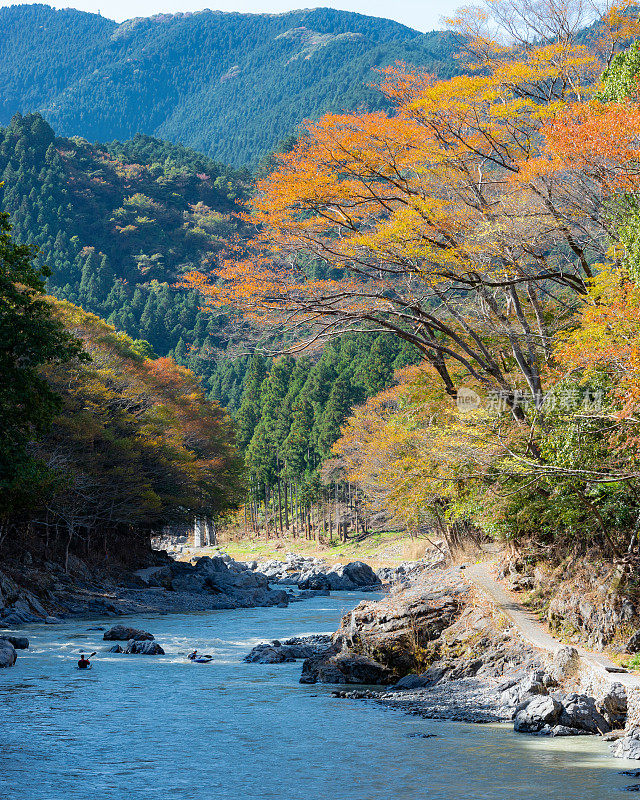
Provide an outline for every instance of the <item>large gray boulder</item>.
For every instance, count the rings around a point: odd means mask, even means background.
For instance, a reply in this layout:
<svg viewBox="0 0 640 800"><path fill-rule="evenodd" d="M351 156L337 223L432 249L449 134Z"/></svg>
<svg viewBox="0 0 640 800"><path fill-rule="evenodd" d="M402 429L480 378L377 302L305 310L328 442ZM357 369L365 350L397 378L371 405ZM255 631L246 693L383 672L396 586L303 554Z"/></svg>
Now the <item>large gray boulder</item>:
<svg viewBox="0 0 640 800"><path fill-rule="evenodd" d="M161 655L165 654L164 650L157 642L148 640L133 640L133 639L128 642L125 652L127 654Z"/></svg>
<svg viewBox="0 0 640 800"><path fill-rule="evenodd" d="M597 704L597 707L613 730L624 727L627 715L627 697L625 687L620 683L617 682L612 684L606 694L600 698Z"/></svg>
<svg viewBox="0 0 640 800"><path fill-rule="evenodd" d="M514 720L514 731L524 733L538 733L543 732L545 728L551 728L559 722L563 709L562 704L551 696L537 695L517 708Z"/></svg>
<svg viewBox="0 0 640 800"><path fill-rule="evenodd" d="M0 634L0 640L2 640L10 642L16 650L21 649L28 649L29 645L29 641L27 637L21 636L17 636L5 634Z"/></svg>
<svg viewBox="0 0 640 800"><path fill-rule="evenodd" d="M603 734L611 731L611 726L597 708L594 698L586 695L572 693L565 696L562 700L563 709L559 720L559 724L592 734Z"/></svg>
<svg viewBox="0 0 640 800"><path fill-rule="evenodd" d="M624 737L619 739L611 745L612 755L615 757L636 760L640 760L640 728L636 727L629 730Z"/></svg>
<svg viewBox="0 0 640 800"><path fill-rule="evenodd" d="M144 641L144 640L153 641L154 637L151 633L135 628L125 626L121 624L119 624L112 627L104 633L103 640L112 641L127 641L131 640Z"/></svg>
<svg viewBox="0 0 640 800"><path fill-rule="evenodd" d="M328 575L322 572L311 574L308 578L307 578L298 582L298 587L302 590L323 590L327 591L331 590L332 585Z"/></svg>
<svg viewBox="0 0 640 800"><path fill-rule="evenodd" d="M16 663L17 657L16 651L13 645L9 641L2 639L0 642L0 668L6 668L11 667Z"/></svg>
<svg viewBox="0 0 640 800"><path fill-rule="evenodd" d="M393 679L393 672L382 664L367 656L358 654L329 651L325 654L304 661L300 683L359 684L367 684L382 685L389 684Z"/></svg>
<svg viewBox="0 0 640 800"><path fill-rule="evenodd" d="M325 574L328 581L328 589L335 591L353 591L380 587L381 583L380 579L368 564L360 561L356 561L343 565L337 565L329 572ZM300 588L315 588L311 586L304 586L299 584Z"/></svg>

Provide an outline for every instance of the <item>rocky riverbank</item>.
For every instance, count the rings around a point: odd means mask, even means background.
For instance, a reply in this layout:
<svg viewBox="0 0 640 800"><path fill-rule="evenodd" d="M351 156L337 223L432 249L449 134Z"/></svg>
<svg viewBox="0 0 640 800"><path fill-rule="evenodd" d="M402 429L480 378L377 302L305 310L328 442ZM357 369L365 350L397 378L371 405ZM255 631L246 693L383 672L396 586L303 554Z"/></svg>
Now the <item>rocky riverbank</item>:
<svg viewBox="0 0 640 800"><path fill-rule="evenodd" d="M514 625L464 580L464 570L431 568L423 569L411 583L399 585L380 601L364 601L343 617L340 627L329 641L316 641L316 651L304 659L300 681L304 683L319 682L346 686L333 692L336 697L368 700L418 716L478 723L513 721L515 732L544 736L601 735L614 742L613 753L622 757L640 758L640 727L632 727L627 717L627 694L621 683L610 682L592 696L581 690L578 652L570 646L560 647L553 656L542 653L523 641ZM275 642L255 648L248 660L272 663L304 657L301 651L289 653Z"/></svg>
<svg viewBox="0 0 640 800"><path fill-rule="evenodd" d="M640 651L640 607L638 603L637 582L629 568L603 561L601 557L595 555L590 558L569 556L559 563L532 560L516 556L506 557L501 562L499 575L512 590L518 593L547 620L550 630L565 641L594 650L608 649L613 652L633 654Z"/></svg>
<svg viewBox="0 0 640 800"><path fill-rule="evenodd" d="M37 560L27 553L19 559L5 559L0 572L0 631L33 622L55 623L70 617L87 617L232 609L274 605L284 607L289 603L332 591L381 591L383 582L368 565L362 562L331 565L321 559L289 555L286 560L260 563L236 561L225 554L197 557L188 562L174 560L163 551L150 551L138 570L110 565L90 565L71 554L66 571L60 564ZM413 561L386 572L385 581L396 583L420 572L425 565ZM12 654L5 654L1 660L7 667L14 662Z"/></svg>
<svg viewBox="0 0 640 800"><path fill-rule="evenodd" d="M284 560L273 559L245 562L252 570L266 576L272 584L283 586L296 586L300 589L343 591L376 591L399 584L408 584L417 577L423 570L432 568L437 564L443 563L445 554L435 549L419 561L404 562L394 567L382 567L376 572L367 564L361 561L355 561L347 564L337 563L332 564L323 558L302 556L294 553L287 553Z"/></svg>
<svg viewBox="0 0 640 800"><path fill-rule="evenodd" d="M150 552L147 564L135 571L121 568L90 565L71 555L67 572L58 564L31 559L5 560L0 571L0 630L32 622L54 623L67 617L116 616L140 613L188 612L211 609L228 609L278 605L286 606L292 599L297 599L292 592L271 588L267 577L226 556L200 558L193 564L175 561L162 552Z"/></svg>

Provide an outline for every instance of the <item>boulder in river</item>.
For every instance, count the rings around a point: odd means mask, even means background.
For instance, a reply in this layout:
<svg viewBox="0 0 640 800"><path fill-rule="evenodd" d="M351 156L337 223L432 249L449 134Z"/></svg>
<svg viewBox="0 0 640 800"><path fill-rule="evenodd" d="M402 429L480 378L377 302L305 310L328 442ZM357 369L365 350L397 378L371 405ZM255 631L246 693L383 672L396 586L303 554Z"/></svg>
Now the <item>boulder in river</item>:
<svg viewBox="0 0 640 800"><path fill-rule="evenodd" d="M256 645L252 650L243 660L250 663L271 664L289 662L295 661L295 659L286 649L281 646L275 646L267 644Z"/></svg>
<svg viewBox="0 0 640 800"><path fill-rule="evenodd" d="M13 645L8 640L2 639L0 642L0 668L5 668L12 667L15 663L17 659L16 651Z"/></svg>
<svg viewBox="0 0 640 800"><path fill-rule="evenodd" d="M381 588L381 580L368 564L360 561L351 562L345 565L338 563L331 566L323 559L288 553L285 561L272 560L259 563L254 567L255 562L246 565L256 574L264 576L269 582L284 585L296 585L302 590L369 591Z"/></svg>
<svg viewBox="0 0 640 800"><path fill-rule="evenodd" d="M5 634L0 634L0 640L2 640L10 642L16 650L21 649L27 649L29 646L29 641L27 637L21 636L17 636Z"/></svg>
<svg viewBox="0 0 640 800"><path fill-rule="evenodd" d="M156 641L133 639L128 642L125 652L127 654L161 655L165 655L165 651Z"/></svg>
<svg viewBox="0 0 640 800"><path fill-rule="evenodd" d="M302 637L294 637L284 641L274 640L268 644L264 643L255 646L244 659L245 662L254 663L282 663L311 658L319 655L331 647L331 637L327 635L313 635Z"/></svg>
<svg viewBox="0 0 640 800"><path fill-rule="evenodd" d="M385 685L391 682L393 674L389 668L368 656L349 652L342 652L328 651L324 654L304 661L300 683L361 684Z"/></svg>
<svg viewBox="0 0 640 800"><path fill-rule="evenodd" d="M523 704L517 709L514 721L514 731L524 733L538 733L545 732L558 724L563 710L562 704L551 696L537 695Z"/></svg>
<svg viewBox="0 0 640 800"><path fill-rule="evenodd" d="M104 633L103 640L110 641L127 641L131 640L142 641L153 641L154 637L151 633L138 629L119 624L112 627Z"/></svg>
<svg viewBox="0 0 640 800"><path fill-rule="evenodd" d="M351 591L376 589L381 587L381 581L369 565L358 560L345 565L337 564L325 572L322 567L314 566L310 572L298 582L299 589L328 589L334 591Z"/></svg>
<svg viewBox="0 0 640 800"><path fill-rule="evenodd" d="M626 722L627 714L627 696L624 686L617 682L612 684L606 694L600 698L597 704L598 709L610 725L612 729L622 728Z"/></svg>
<svg viewBox="0 0 640 800"><path fill-rule="evenodd" d="M585 695L573 693L564 696L558 692L553 695L529 695L516 709L514 721L514 730L523 733L535 733L541 735L560 736L593 734L603 734L610 731L610 725L597 708L594 698Z"/></svg>

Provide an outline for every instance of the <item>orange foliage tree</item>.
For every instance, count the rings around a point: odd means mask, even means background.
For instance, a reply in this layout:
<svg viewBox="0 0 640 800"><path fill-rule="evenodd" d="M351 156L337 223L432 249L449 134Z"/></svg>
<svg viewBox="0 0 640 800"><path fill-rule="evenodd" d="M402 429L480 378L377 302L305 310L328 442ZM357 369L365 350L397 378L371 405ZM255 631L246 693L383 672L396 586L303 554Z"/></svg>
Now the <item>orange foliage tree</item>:
<svg viewBox="0 0 640 800"><path fill-rule="evenodd" d="M608 247L612 218L603 212L605 196L616 188L585 170L586 151L572 163L557 145L561 132L556 120L574 118L584 126L584 104L618 44L637 31L637 16L629 3L607 8L587 40L579 33L588 12L580 5L547 0L530 5L501 0L489 4L490 12L469 9L457 21L470 73L444 82L399 65L385 70L381 90L394 106L394 113L331 114L307 125L294 150L276 157L276 168L260 182L248 216L260 229L243 253L212 275L190 274L187 283L200 289L211 304L230 304L261 324L276 325L305 343L351 330L386 330L412 343L420 349L452 396L462 381L502 393L518 418L523 416L522 392L542 398L544 365L550 360L553 333L571 313L592 275L591 262ZM615 175L629 177L628 154L622 147L612 155ZM629 123L637 112L628 108Z"/></svg>

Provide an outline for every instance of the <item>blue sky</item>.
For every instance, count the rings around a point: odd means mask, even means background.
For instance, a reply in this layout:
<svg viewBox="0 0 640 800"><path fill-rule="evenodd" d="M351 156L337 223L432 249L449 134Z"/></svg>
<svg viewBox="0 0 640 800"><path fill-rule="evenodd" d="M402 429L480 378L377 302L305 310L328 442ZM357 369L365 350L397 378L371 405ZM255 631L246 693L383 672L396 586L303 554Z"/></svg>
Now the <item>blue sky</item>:
<svg viewBox="0 0 640 800"><path fill-rule="evenodd" d="M153 14L201 10L204 6L217 10L256 13L277 13L299 8L325 6L393 19L421 31L426 31L444 27L441 19L463 4L464 0L397 0L330 0L326 2L309 3L304 0L224 0L132 0L80 0L76 2L50 2L49 4L59 8L71 7L96 13L120 21L138 16L149 16ZM0 7L16 4L10 0L0 0Z"/></svg>

